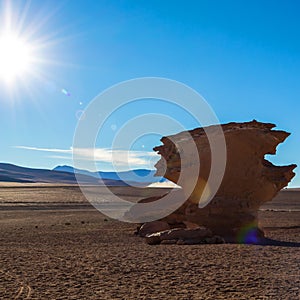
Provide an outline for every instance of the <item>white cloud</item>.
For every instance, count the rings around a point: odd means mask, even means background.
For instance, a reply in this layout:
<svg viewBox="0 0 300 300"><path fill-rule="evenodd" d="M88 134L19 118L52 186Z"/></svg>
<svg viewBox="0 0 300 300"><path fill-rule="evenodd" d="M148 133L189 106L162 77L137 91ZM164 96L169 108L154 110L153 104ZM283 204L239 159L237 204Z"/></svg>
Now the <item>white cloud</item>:
<svg viewBox="0 0 300 300"><path fill-rule="evenodd" d="M97 148L73 148L67 149L47 148L43 148L27 146L16 146L15 148L26 150L45 152L52 153L62 154L66 154L66 157L59 155L55 155L49 156L53 158L72 159L71 155L74 154L77 160L88 161L94 161L98 163L108 163L113 165L117 167L147 167L147 168L151 167L151 162L158 160L160 156L156 152L140 151L133 151L117 149Z"/></svg>
<svg viewBox="0 0 300 300"><path fill-rule="evenodd" d="M51 158L65 160L72 160L73 159L72 156L68 156L56 155L50 155L46 157Z"/></svg>
<svg viewBox="0 0 300 300"><path fill-rule="evenodd" d="M14 148L29 150L40 151L46 152L63 153L72 153L72 149L64 149L48 148L40 148L36 147L22 146L15 146Z"/></svg>

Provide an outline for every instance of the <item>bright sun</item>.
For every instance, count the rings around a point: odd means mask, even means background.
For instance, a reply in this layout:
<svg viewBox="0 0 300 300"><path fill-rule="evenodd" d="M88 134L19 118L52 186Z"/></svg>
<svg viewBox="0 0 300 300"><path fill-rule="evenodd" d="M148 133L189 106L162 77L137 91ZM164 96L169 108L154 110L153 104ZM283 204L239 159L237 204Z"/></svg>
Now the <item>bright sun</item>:
<svg viewBox="0 0 300 300"><path fill-rule="evenodd" d="M15 79L23 75L30 70L30 66L33 58L31 49L30 45L23 40L18 36L12 33L5 33L0 36L0 78L6 82L11 83Z"/></svg>

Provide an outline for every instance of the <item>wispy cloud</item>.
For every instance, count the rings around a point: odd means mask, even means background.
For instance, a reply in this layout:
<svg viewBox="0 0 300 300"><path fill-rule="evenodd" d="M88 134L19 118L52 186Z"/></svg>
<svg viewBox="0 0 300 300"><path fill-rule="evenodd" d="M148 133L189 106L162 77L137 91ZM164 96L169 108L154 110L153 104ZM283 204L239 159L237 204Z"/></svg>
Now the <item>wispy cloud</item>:
<svg viewBox="0 0 300 300"><path fill-rule="evenodd" d="M128 165L141 166L149 164L149 160L153 157L157 157L157 154L153 152L139 151L130 151L126 150L108 149L102 148L88 149L84 149L80 148L78 149L73 149L74 154L76 158L87 160L94 160L98 162L108 162L112 163L117 166Z"/></svg>
<svg viewBox="0 0 300 300"><path fill-rule="evenodd" d="M70 153L70 154L72 153L72 149L64 149L48 148L42 148L26 146L15 146L14 148L29 150L38 151L48 152L61 153Z"/></svg>
<svg viewBox="0 0 300 300"><path fill-rule="evenodd" d="M158 154L154 152L142 151L133 151L118 149L96 148L73 148L67 149L47 148L43 148L27 146L15 146L15 148L26 150L45 152L52 153L61 154L59 155L51 155L52 158L71 159L72 153L76 158L77 160L94 161L100 163L109 163L119 167L128 166L140 167L145 166L149 166L149 163L152 159L159 158ZM67 156L62 156L63 153Z"/></svg>

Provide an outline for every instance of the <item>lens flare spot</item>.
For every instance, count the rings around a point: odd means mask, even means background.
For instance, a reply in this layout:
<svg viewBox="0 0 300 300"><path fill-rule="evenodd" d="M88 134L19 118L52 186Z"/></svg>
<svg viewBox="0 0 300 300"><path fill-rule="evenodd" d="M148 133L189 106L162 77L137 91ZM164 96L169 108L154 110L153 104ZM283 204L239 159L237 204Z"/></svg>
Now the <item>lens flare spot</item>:
<svg viewBox="0 0 300 300"><path fill-rule="evenodd" d="M257 224L251 223L250 223L241 228L238 233L237 238L238 243L243 244L254 244L258 242L260 237L259 234L259 230L257 226Z"/></svg>
<svg viewBox="0 0 300 300"><path fill-rule="evenodd" d="M61 91L64 95L69 96L71 96L71 93L65 89L63 89L65 88L61 89Z"/></svg>
<svg viewBox="0 0 300 300"><path fill-rule="evenodd" d="M76 113L76 118L79 120L84 120L85 118L85 112L82 110L78 110Z"/></svg>
<svg viewBox="0 0 300 300"><path fill-rule="evenodd" d="M200 199L203 202L210 196L211 192L211 190L207 183L207 181L202 178L199 178L197 183L196 185L192 185L192 183L188 182L183 183L186 185L191 185L189 187L192 191L193 188L193 193L191 194L190 199L193 203L199 204Z"/></svg>

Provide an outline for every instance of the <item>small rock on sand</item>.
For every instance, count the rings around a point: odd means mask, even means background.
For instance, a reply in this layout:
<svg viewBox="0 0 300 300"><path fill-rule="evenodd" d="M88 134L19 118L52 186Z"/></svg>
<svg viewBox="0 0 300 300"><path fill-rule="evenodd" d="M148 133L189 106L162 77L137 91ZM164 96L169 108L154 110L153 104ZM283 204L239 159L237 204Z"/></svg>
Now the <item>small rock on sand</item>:
<svg viewBox="0 0 300 300"><path fill-rule="evenodd" d="M152 222L144 223L140 228L138 232L138 235L142 237L144 237L147 235L171 229L168 223L161 221L154 221Z"/></svg>

